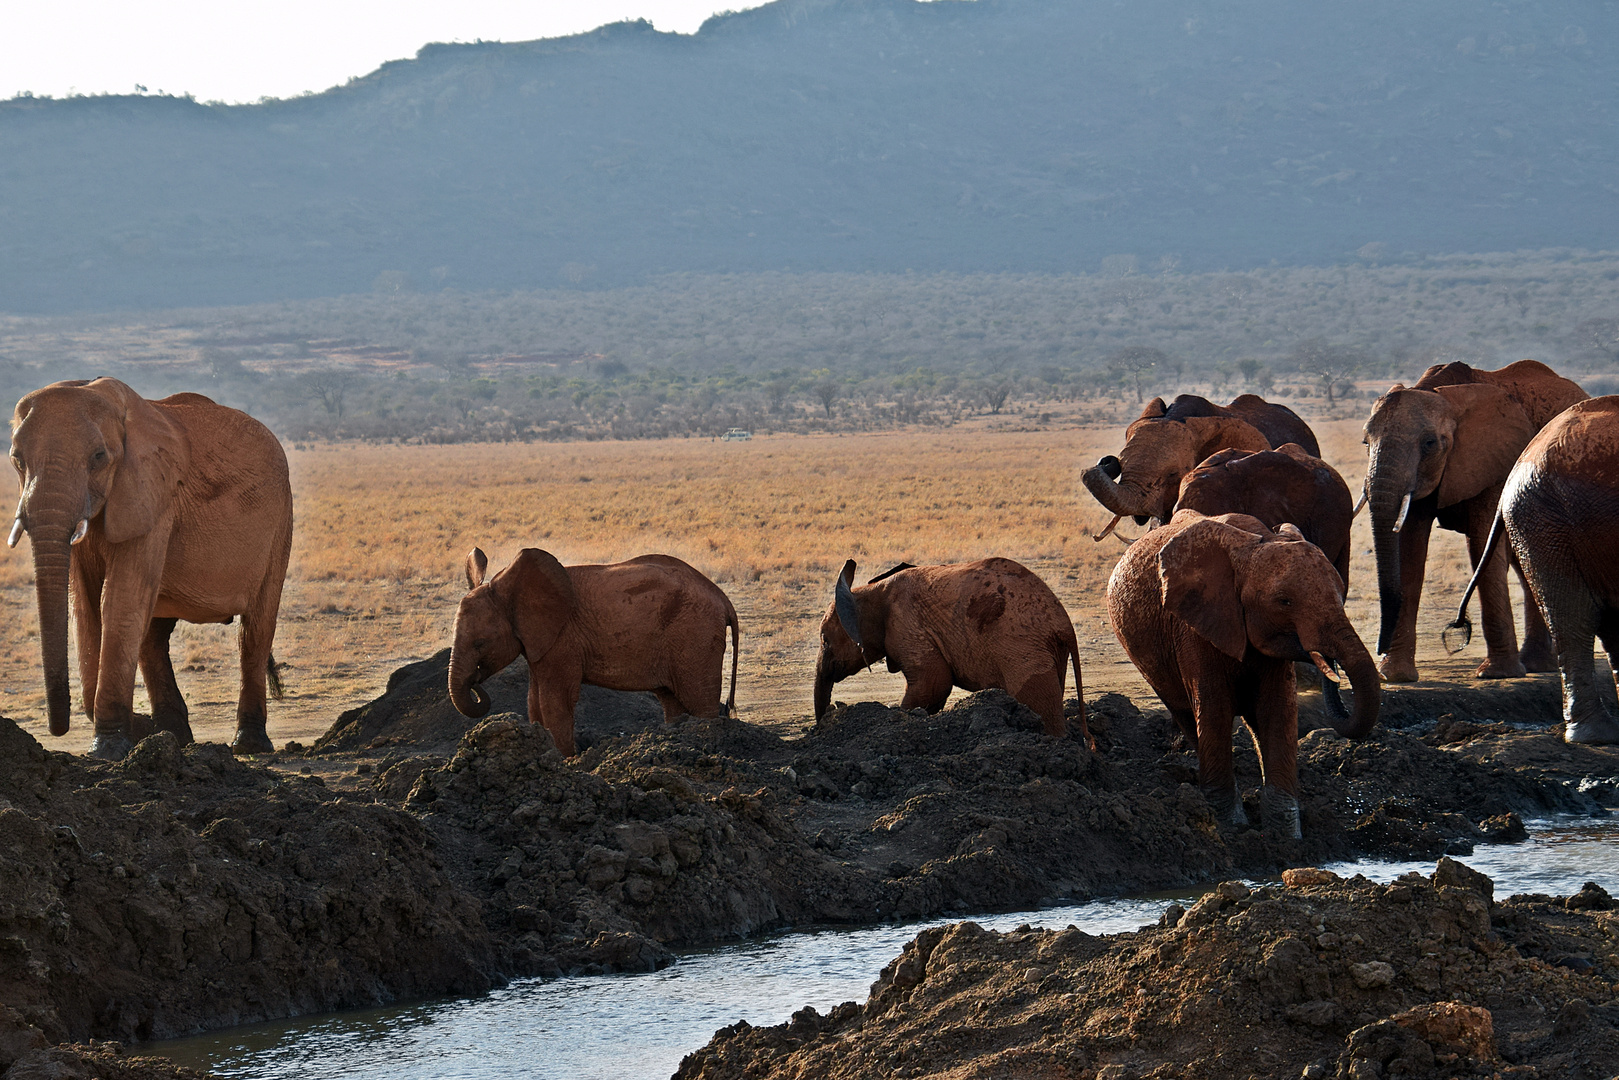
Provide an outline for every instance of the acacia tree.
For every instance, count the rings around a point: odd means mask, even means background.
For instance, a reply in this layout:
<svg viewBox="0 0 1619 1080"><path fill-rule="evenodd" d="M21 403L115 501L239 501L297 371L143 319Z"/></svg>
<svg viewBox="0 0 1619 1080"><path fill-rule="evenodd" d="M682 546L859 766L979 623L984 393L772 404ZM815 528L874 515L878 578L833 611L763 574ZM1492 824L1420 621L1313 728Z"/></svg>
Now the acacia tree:
<svg viewBox="0 0 1619 1080"><path fill-rule="evenodd" d="M1168 356L1161 350L1150 346L1130 345L1115 351L1108 359L1109 366L1118 369L1131 384L1138 404L1143 402L1143 380L1155 369L1170 366Z"/></svg>
<svg viewBox="0 0 1619 1080"><path fill-rule="evenodd" d="M1356 346L1329 342L1325 338L1315 337L1302 340L1295 345L1288 356L1301 373L1315 377L1319 382L1329 407L1333 405L1336 391L1341 392L1354 375L1366 365L1367 359L1366 353Z"/></svg>

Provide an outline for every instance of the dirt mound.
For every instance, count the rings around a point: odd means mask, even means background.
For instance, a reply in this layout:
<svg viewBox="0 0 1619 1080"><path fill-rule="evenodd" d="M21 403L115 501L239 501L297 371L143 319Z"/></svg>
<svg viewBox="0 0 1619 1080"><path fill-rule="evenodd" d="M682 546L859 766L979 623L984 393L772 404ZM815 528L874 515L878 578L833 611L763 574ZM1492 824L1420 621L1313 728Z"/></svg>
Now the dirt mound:
<svg viewBox="0 0 1619 1080"><path fill-rule="evenodd" d="M495 982L494 950L473 901L450 883L416 818L395 809L338 798L312 779L292 777L238 762L224 745L203 744L180 748L171 734L145 738L123 763L109 764L46 751L11 721L0 719L0 850L7 870L0 878L0 997L48 1042L96 1037L126 1040L176 1036L212 1027L385 1001L408 995L477 992Z"/></svg>
<svg viewBox="0 0 1619 1080"><path fill-rule="evenodd" d="M161 1056L127 1056L121 1044L110 1042L45 1046L39 1033L12 1010L0 1005L0 1069L7 1080L204 1080L213 1075L177 1065Z"/></svg>
<svg viewBox="0 0 1619 1080"><path fill-rule="evenodd" d="M390 677L383 695L363 706L344 712L310 750L315 753L339 753L407 746L422 754L451 755L463 736L479 722L459 714L448 699L447 687L450 650L445 649L428 659L398 668ZM582 751L605 737L625 735L655 727L663 722L663 708L650 693L628 693L583 685L575 719L577 745ZM521 659L487 681L483 688L491 697L491 714L512 713L527 715L528 667Z"/></svg>
<svg viewBox="0 0 1619 1080"><path fill-rule="evenodd" d="M1609 896L1592 885L1573 898L1521 897L1492 905L1488 878L1444 859L1430 879L1414 874L1386 887L1311 870L1290 875L1293 885L1258 889L1226 882L1187 911L1172 907L1157 928L1099 938L1078 930L990 933L970 922L925 931L885 968L864 1004L845 1003L824 1017L808 1007L779 1027L728 1027L683 1062L676 1078L700 1080L789 1075L807 1080L945 1075L1116 1080L1180 1077L1241 1080L1255 1076L1347 1080L1375 1077L1544 1076L1607 1080L1619 1058L1619 1009L1612 986L1619 977L1619 917Z"/></svg>

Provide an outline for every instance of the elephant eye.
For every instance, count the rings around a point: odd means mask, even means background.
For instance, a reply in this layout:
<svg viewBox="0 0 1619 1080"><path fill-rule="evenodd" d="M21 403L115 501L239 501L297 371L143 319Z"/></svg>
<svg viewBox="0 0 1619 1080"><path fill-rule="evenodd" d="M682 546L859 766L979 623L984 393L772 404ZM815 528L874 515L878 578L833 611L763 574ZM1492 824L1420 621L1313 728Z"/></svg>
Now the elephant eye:
<svg viewBox="0 0 1619 1080"><path fill-rule="evenodd" d="M1292 607L1292 598L1284 596L1277 598L1278 605L1282 607Z"/></svg>

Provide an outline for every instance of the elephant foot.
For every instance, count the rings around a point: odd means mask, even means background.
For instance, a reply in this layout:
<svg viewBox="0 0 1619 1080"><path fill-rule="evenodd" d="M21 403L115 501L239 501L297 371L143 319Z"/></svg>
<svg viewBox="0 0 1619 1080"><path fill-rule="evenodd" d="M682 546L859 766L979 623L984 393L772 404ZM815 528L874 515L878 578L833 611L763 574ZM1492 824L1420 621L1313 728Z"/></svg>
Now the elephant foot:
<svg viewBox="0 0 1619 1080"><path fill-rule="evenodd" d="M181 717L177 718L156 718L153 727L155 731L167 731L175 735L182 746L192 744L195 740L187 718Z"/></svg>
<svg viewBox="0 0 1619 1080"><path fill-rule="evenodd" d="M1214 812L1217 820L1236 826L1243 827L1248 826L1250 822L1241 799L1234 787L1223 787L1215 789L1204 788L1204 793Z"/></svg>
<svg viewBox="0 0 1619 1080"><path fill-rule="evenodd" d="M96 732L87 756L108 761L121 761L128 755L133 745L128 735L121 731Z"/></svg>
<svg viewBox="0 0 1619 1080"><path fill-rule="evenodd" d="M1280 789L1267 786L1261 793L1264 818L1267 829L1273 829L1289 839L1302 839L1300 810L1297 798Z"/></svg>
<svg viewBox="0 0 1619 1080"><path fill-rule="evenodd" d="M1478 679L1498 679L1523 677L1526 673L1525 666L1515 658L1504 661L1487 660L1480 665L1475 674Z"/></svg>
<svg viewBox="0 0 1619 1080"><path fill-rule="evenodd" d="M1418 672L1413 659L1397 659L1386 655L1380 662L1378 666L1380 677L1384 683L1409 683L1418 681Z"/></svg>
<svg viewBox="0 0 1619 1080"><path fill-rule="evenodd" d="M1532 644L1526 644L1520 653L1519 660L1527 673L1541 673L1554 672L1558 670L1555 653L1549 642L1537 642Z"/></svg>
<svg viewBox="0 0 1619 1080"><path fill-rule="evenodd" d="M1573 744L1610 744L1619 743L1619 723L1609 716L1602 714L1566 724L1564 741Z"/></svg>
<svg viewBox="0 0 1619 1080"><path fill-rule="evenodd" d="M275 749L267 735L263 724L255 726L247 726L239 727L231 745L232 752L237 755L266 754L273 753Z"/></svg>

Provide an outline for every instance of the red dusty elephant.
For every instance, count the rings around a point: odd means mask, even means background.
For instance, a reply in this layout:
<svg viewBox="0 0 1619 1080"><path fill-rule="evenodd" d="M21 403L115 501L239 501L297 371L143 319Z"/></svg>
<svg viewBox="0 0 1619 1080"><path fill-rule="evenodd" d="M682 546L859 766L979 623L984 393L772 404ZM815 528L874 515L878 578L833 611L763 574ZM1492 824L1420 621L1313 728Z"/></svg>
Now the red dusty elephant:
<svg viewBox="0 0 1619 1080"><path fill-rule="evenodd" d="M53 734L65 734L69 725L67 621L71 583L84 704L94 723L91 756L119 760L135 738L133 698L137 663L151 700L153 725L190 742L188 705L179 691L169 653L170 635L177 622L228 623L240 616L241 684L233 749L244 754L273 751L266 729L266 695L275 682L271 651L292 538L292 502L287 460L277 437L249 415L189 392L149 402L119 380L55 382L20 399L13 415L11 457L23 491L9 540L14 546L26 531L33 551L49 724Z"/></svg>
<svg viewBox="0 0 1619 1080"><path fill-rule="evenodd" d="M1340 577L1322 552L1288 524L1273 532L1251 516L1236 514L1210 517L1182 509L1166 525L1135 541L1114 569L1107 590L1109 616L1120 643L1197 750L1200 784L1219 813L1233 823L1247 823L1233 780L1232 739L1236 716L1242 716L1256 739L1268 800L1277 806L1284 831L1299 836L1295 661L1311 661L1324 670L1334 661L1345 668L1355 692L1353 716L1338 730L1353 739L1368 735L1375 724L1380 706L1380 685L1374 661L1345 615Z"/></svg>
<svg viewBox="0 0 1619 1080"><path fill-rule="evenodd" d="M1540 362L1525 359L1497 371L1478 370L1462 362L1430 367L1411 389L1397 384L1376 402L1364 430L1369 453L1367 485L1380 597L1381 623L1378 646L1383 677L1390 682L1415 681L1416 622L1432 525L1466 534L1470 559L1477 569L1496 513L1501 487L1521 451L1548 421L1587 394ZM1507 584L1508 552L1501 551L1486 563L1479 587L1487 655L1477 672L1481 678L1499 678L1552 669L1555 660L1546 626L1535 603L1525 602L1525 646L1518 652Z"/></svg>
<svg viewBox="0 0 1619 1080"><path fill-rule="evenodd" d="M1140 525L1152 518L1167 523L1177 501L1183 476L1211 455L1226 449L1264 451L1292 442L1312 455L1319 455L1319 445L1312 431L1291 409L1245 393L1223 407L1196 396L1180 395L1167 408L1160 397L1151 401L1126 431L1125 444L1117 456L1105 456L1081 475L1085 488L1116 517L1101 535L1111 531L1121 517L1132 516Z"/></svg>
<svg viewBox="0 0 1619 1080"><path fill-rule="evenodd" d="M722 705L729 714L734 708L740 623L725 593L696 569L672 556L651 553L617 564L564 566L544 550L524 548L510 565L486 581L487 556L476 547L467 558L468 591L458 610L448 679L450 699L459 712L475 719L488 713L489 699L478 687L521 655L529 661L528 711L531 721L542 723L564 755L575 754L574 717L582 683L623 691L652 691L664 707L666 722L685 714L707 718L720 714L726 628L730 629L733 655L729 697Z"/></svg>
<svg viewBox="0 0 1619 1080"><path fill-rule="evenodd" d="M1579 401L1548 423L1525 449L1505 480L1498 517L1486 547L1490 555L1504 531L1551 629L1562 679L1566 741L1573 743L1619 743L1619 725L1602 700L1594 670L1593 641L1600 637L1613 671L1619 672L1619 395ZM1475 573L1453 627L1471 635L1465 609L1481 573Z"/></svg>
<svg viewBox="0 0 1619 1080"><path fill-rule="evenodd" d="M928 566L902 564L861 586L854 586L855 561L848 561L837 579L834 601L823 616L814 688L815 716L823 716L830 706L833 685L883 659L889 670L903 672L907 685L901 708L942 709L954 685L970 691L1001 688L1042 717L1045 733L1058 738L1066 734L1063 706L1066 666L1072 664L1080 707L1080 733L1087 738L1077 641L1073 625L1060 601L1042 579L1021 565L1005 558L991 558L969 563Z"/></svg>

